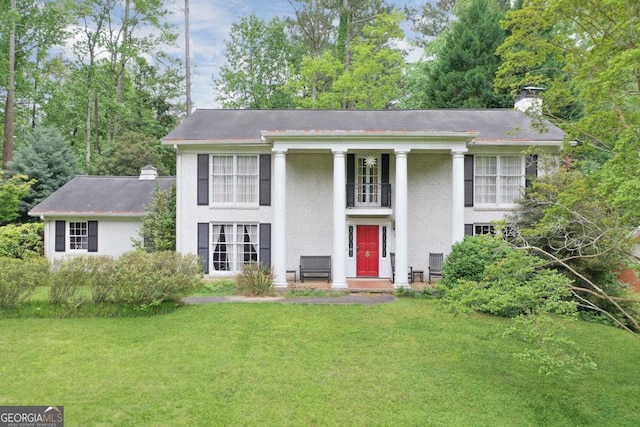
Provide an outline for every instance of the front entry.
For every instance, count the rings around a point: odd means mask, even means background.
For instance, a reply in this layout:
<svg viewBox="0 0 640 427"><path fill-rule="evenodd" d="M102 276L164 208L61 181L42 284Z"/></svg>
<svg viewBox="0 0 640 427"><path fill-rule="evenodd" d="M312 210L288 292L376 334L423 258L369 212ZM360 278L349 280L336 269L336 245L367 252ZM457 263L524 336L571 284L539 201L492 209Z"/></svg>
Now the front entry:
<svg viewBox="0 0 640 427"><path fill-rule="evenodd" d="M379 277L379 225L357 225L356 235L357 253L357 257L356 268L358 277Z"/></svg>

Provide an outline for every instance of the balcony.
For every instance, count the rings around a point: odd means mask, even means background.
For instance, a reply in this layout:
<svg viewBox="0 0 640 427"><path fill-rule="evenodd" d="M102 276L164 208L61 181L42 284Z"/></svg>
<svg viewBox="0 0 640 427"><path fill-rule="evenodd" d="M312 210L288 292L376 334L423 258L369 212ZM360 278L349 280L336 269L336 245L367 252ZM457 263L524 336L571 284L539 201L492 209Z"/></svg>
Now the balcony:
<svg viewBox="0 0 640 427"><path fill-rule="evenodd" d="M346 189L347 197L347 208L359 208L363 209L380 208L391 208L391 183L383 183L381 184L348 184Z"/></svg>

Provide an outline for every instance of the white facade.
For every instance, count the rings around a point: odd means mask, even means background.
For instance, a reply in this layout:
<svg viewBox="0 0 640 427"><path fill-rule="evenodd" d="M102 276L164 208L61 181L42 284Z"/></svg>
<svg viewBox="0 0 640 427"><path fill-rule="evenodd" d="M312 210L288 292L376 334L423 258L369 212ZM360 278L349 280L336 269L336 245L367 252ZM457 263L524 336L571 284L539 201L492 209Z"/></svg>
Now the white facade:
<svg viewBox="0 0 640 427"><path fill-rule="evenodd" d="M538 174L537 161L529 162L527 152L533 146L536 155L558 153L564 134L550 124L552 131L541 134L531 126L531 119L524 113L507 110L414 111L364 112L348 111L204 110L191 116L162 141L177 151L177 251L200 254L205 271L211 276L237 275L245 262L263 262L274 268L274 287L287 287L287 274L299 270L300 256L331 256L332 288L346 288L348 278L365 277L392 278L391 253L395 254L395 287L407 287L409 267L427 272L429 252L446 253L467 234L491 231L491 223L518 208L514 201L523 193L527 175Z"/></svg>
<svg viewBox="0 0 640 427"><path fill-rule="evenodd" d="M67 258L71 256L84 255L104 255L116 257L134 249L134 240L140 240L139 231L143 222L140 217L88 217L76 216L74 217L65 217L45 218L44 243L44 249L46 258L51 261L62 258ZM86 223L89 221L96 221L98 230L98 250L94 252L87 249L71 249L70 244L69 223ZM56 221L64 221L65 225L65 249L56 251Z"/></svg>
<svg viewBox="0 0 640 427"><path fill-rule="evenodd" d="M512 211L513 206L464 207L463 164L468 136L464 135L448 141L414 142L407 144L388 141L384 149L379 142L368 145L361 142L347 146L341 143L323 141L315 145L305 141L305 148L301 149L302 142L272 143L239 149L233 146L181 146L178 150L178 178L177 251L197 253L198 223L221 224L272 224L272 262L276 275L276 285L286 286L286 271L298 270L300 255L332 255L334 288L347 286L343 279L358 277L356 244L359 226L378 226L378 278L391 278L390 253L395 252L397 257L396 285L404 286L400 264L427 271L428 252L449 252L451 245L464 237L465 225L488 224ZM271 154L271 169L272 201L271 206L217 207L213 204L197 205L197 158L204 153L208 156L238 153L249 156ZM352 208L346 206L344 191L346 171L344 157L351 152L359 157L368 156L379 162L382 154L389 155L389 183L392 190L392 207ZM473 148L472 153L524 156L522 148ZM210 276L222 276L238 273L234 269L218 271L213 267L209 250L208 268ZM278 187L279 165L284 163L284 192ZM405 220L399 220L399 211L405 211ZM274 256L279 250L284 254L281 260ZM404 172L398 173L399 157ZM208 240L213 245L214 236L209 235ZM335 260L343 260L338 267ZM400 258L404 248L404 261ZM403 210L399 203L406 204Z"/></svg>

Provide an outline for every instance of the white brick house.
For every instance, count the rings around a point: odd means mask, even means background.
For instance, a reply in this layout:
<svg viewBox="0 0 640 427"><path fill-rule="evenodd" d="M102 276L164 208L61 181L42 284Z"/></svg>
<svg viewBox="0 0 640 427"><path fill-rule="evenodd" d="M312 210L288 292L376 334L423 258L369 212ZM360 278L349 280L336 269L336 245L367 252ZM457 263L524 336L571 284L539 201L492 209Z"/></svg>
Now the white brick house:
<svg viewBox="0 0 640 427"><path fill-rule="evenodd" d="M287 287L286 271L298 269L300 255L330 255L332 259L332 288L347 288L346 278L359 277L391 278L390 253L396 253L396 287L408 286L408 265L426 270L429 252L449 252L452 244L463 239L465 234L487 232L491 222L513 210L529 175L537 174L536 155L555 154L561 149L564 133L548 122L543 133L533 128L530 117L521 111L503 109L497 110L434 110L350 111L304 110L198 110L162 140L177 151L177 251L201 255L204 269L211 277L237 273L245 262L260 261L274 268L276 287ZM536 156L524 155L532 147Z"/></svg>

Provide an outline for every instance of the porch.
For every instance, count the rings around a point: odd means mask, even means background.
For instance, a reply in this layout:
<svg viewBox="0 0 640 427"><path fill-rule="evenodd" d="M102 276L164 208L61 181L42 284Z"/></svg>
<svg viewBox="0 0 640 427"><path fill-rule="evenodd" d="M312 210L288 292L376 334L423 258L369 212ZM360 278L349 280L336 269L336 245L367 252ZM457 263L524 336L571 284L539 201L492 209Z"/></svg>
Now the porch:
<svg viewBox="0 0 640 427"><path fill-rule="evenodd" d="M389 279L381 278L346 278L347 289L336 289L332 288L330 283L325 280L305 280L304 284L299 281L288 281L288 290L317 290L356 293L395 293L396 291ZM433 283L423 282L417 281L409 284L410 288L415 291L423 291L424 289L433 288Z"/></svg>

